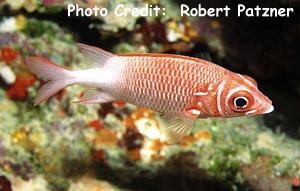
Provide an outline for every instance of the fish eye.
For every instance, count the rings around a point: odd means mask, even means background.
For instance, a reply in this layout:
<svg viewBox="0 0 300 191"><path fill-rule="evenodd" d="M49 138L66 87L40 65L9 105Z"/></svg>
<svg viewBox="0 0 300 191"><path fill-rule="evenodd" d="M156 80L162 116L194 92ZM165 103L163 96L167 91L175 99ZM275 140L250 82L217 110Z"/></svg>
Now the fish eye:
<svg viewBox="0 0 300 191"><path fill-rule="evenodd" d="M234 100L234 106L237 108L245 108L248 104L248 99L245 97L239 96L241 97L236 97Z"/></svg>
<svg viewBox="0 0 300 191"><path fill-rule="evenodd" d="M254 99L251 93L247 91L241 90L242 91L238 91L232 94L228 100L228 104L230 108L236 112L244 112L251 108L254 103Z"/></svg>

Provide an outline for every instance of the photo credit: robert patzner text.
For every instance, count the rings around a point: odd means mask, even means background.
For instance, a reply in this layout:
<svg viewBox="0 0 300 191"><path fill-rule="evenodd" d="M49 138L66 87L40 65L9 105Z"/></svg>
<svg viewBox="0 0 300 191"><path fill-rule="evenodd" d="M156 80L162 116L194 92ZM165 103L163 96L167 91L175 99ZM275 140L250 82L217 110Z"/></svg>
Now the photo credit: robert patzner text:
<svg viewBox="0 0 300 191"><path fill-rule="evenodd" d="M108 8L102 7L95 5L94 7L84 8L81 7L77 4L68 4L67 10L68 16L89 17L104 17L112 14L117 17L126 17L130 16L137 17L157 17L164 16L170 11L175 11L173 10L168 10L164 7L160 7L159 5L145 4L139 7L135 7L129 6L121 3L111 10L108 10ZM284 8L286 7L274 8L262 7L258 5L254 7L248 7L243 4L239 4L233 8L237 10L237 17L243 17L241 16L252 17L291 17L295 11L294 12L294 8L290 7ZM195 7L191 7L186 4L180 4L178 8L179 8L179 16L184 17L228 17L231 13L232 8L227 5L223 7L214 8L204 7L200 3Z"/></svg>

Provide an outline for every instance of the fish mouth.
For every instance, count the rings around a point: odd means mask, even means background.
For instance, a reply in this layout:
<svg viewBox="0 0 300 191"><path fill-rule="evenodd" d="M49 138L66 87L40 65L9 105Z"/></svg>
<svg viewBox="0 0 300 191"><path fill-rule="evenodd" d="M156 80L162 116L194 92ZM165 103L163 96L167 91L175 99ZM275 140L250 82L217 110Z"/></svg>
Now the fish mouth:
<svg viewBox="0 0 300 191"><path fill-rule="evenodd" d="M262 113L265 114L270 113L274 111L274 106L272 104L267 110Z"/></svg>

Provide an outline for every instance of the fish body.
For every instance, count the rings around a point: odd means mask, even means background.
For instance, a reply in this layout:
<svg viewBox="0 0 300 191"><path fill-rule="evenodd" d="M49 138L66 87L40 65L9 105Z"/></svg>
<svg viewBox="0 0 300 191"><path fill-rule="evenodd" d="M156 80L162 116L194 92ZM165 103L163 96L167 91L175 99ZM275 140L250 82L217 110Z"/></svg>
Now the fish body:
<svg viewBox="0 0 300 191"><path fill-rule="evenodd" d="M210 84L214 86L223 78L227 71L215 64L207 64L206 61L199 63L199 60L188 57L174 55L170 56L163 54L134 54L132 55L120 55L112 59L107 67L109 67L102 72L110 71L111 76L107 76L105 82L100 88L111 95L115 95L115 99L120 99L133 104L145 107L164 113L176 113L184 111L193 100L195 91L204 89Z"/></svg>
<svg viewBox="0 0 300 191"><path fill-rule="evenodd" d="M81 51L92 68L84 70L71 71L56 65L47 59L40 57L29 57L26 61L30 70L40 78L47 82L39 91L35 101L35 105L39 104L52 96L57 92L67 86L77 84L93 87L93 89L86 93L80 102L85 103L103 103L118 100L123 100L129 103L148 108L161 113L161 128L164 139L170 143L176 142L189 131L192 125L197 118L217 117L233 117L247 115L252 115L268 113L273 111L272 102L258 90L256 82L250 77L232 72L224 68L205 60L184 56L168 54L113 54L98 48L82 44L78 44Z"/></svg>

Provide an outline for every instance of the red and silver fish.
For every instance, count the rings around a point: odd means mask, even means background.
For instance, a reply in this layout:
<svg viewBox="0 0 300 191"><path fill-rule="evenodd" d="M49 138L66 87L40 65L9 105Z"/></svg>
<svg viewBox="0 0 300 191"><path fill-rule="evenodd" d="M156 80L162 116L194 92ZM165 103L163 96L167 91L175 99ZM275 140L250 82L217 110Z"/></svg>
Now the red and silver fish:
<svg viewBox="0 0 300 191"><path fill-rule="evenodd" d="M26 61L30 70L40 78L47 82L40 89L34 103L36 105L46 100L62 89L73 84L78 84L93 87L93 89L86 93L81 102L86 103L101 103L122 100L135 105L149 108L162 114L162 122L161 129L163 134L168 142L173 143L177 141L191 130L192 125L197 118L218 117L228 117L245 116L268 113L273 111L272 102L258 90L256 82L248 76L235 73L210 62L205 60L191 57L169 54L113 54L96 47L90 46L83 44L78 44L81 51L90 65L90 69L72 71L56 65L49 60L41 57L29 57Z"/></svg>

